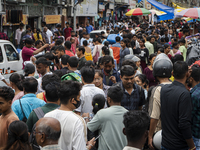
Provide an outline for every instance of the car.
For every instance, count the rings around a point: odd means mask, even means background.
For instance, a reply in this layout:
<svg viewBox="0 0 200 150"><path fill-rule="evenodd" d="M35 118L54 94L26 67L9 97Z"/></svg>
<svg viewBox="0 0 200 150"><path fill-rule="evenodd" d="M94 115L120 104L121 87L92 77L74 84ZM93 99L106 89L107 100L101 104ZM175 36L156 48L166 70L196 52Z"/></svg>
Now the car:
<svg viewBox="0 0 200 150"><path fill-rule="evenodd" d="M20 54L19 54L15 47L10 41L4 40L0 40L0 72L3 76L7 82L9 82L9 78L12 73L16 73L23 74L23 64L22 66L23 60L22 61L21 51ZM7 85L2 81L0 81L0 86L2 86Z"/></svg>
<svg viewBox="0 0 200 150"><path fill-rule="evenodd" d="M102 31L104 31L106 35L106 30L94 30L90 32L90 38L94 39L95 38L95 34L101 34Z"/></svg>

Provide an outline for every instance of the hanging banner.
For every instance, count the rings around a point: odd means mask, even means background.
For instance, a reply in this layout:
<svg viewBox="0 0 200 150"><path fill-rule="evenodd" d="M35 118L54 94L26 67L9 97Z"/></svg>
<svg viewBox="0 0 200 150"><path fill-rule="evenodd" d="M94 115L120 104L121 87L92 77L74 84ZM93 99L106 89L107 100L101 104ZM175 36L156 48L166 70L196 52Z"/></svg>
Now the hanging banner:
<svg viewBox="0 0 200 150"><path fill-rule="evenodd" d="M136 7L136 1L134 0L130 0L130 3L129 4L131 9L135 9Z"/></svg>
<svg viewBox="0 0 200 150"><path fill-rule="evenodd" d="M54 24L61 23L61 16L59 15L45 15L44 18L44 22L45 20L46 24Z"/></svg>
<svg viewBox="0 0 200 150"><path fill-rule="evenodd" d="M19 25L19 23L11 24L12 23L7 23L6 14L2 14L2 25L5 26L15 25ZM23 14L23 18L22 23L26 25L28 24L28 15L27 14Z"/></svg>
<svg viewBox="0 0 200 150"><path fill-rule="evenodd" d="M109 3L109 9L114 9L114 3Z"/></svg>
<svg viewBox="0 0 200 150"><path fill-rule="evenodd" d="M105 11L105 5L99 4L99 11Z"/></svg>
<svg viewBox="0 0 200 150"><path fill-rule="evenodd" d="M77 5L76 16L88 16L92 17L93 16L97 16L98 10L98 0L84 0L81 4L81 5L79 4Z"/></svg>

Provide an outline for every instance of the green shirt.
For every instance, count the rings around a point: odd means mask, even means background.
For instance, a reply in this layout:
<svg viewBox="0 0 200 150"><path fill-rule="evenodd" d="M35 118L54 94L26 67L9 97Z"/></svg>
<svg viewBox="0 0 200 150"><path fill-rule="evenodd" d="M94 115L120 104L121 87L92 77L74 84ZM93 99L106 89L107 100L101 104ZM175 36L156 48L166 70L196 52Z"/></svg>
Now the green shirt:
<svg viewBox="0 0 200 150"><path fill-rule="evenodd" d="M183 45L184 46L180 46L179 49L182 54L184 58L184 61L186 61L186 56L187 50L185 46Z"/></svg>
<svg viewBox="0 0 200 150"><path fill-rule="evenodd" d="M32 129L34 125L38 120L38 118L33 110L30 114L26 123L28 127L28 130L31 134L32 130ZM48 103L41 107L42 111L43 109L44 114L45 114L59 107L59 105L51 103Z"/></svg>
<svg viewBox="0 0 200 150"><path fill-rule="evenodd" d="M111 106L111 107L104 109L102 109L99 111L97 113L94 117L87 125L88 129L93 132L98 130L100 135L99 141L99 145L98 150L121 150L127 145L127 141L125 136L122 131L124 127L123 121L123 117L124 115L128 110L121 106Z"/></svg>
<svg viewBox="0 0 200 150"><path fill-rule="evenodd" d="M82 70L80 69L86 65L84 64L88 61L84 58L86 57L84 55L83 57L79 59L78 66L77 70Z"/></svg>

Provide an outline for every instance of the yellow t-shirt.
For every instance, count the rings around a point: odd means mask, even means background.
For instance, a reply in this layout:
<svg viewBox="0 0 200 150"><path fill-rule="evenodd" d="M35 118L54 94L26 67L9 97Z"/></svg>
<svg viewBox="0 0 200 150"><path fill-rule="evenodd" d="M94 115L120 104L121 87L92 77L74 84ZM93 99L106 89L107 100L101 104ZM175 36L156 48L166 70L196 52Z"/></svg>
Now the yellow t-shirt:
<svg viewBox="0 0 200 150"><path fill-rule="evenodd" d="M36 97L44 101L45 101L46 98L43 96L45 96L44 92L42 92L38 94L37 93Z"/></svg>
<svg viewBox="0 0 200 150"><path fill-rule="evenodd" d="M37 33L35 33L33 34L35 41L39 40L43 40L42 37L41 33L40 35L39 33L39 38L38 40Z"/></svg>
<svg viewBox="0 0 200 150"><path fill-rule="evenodd" d="M90 53L85 52L85 58L87 61L91 61L89 60L93 61L92 54Z"/></svg>

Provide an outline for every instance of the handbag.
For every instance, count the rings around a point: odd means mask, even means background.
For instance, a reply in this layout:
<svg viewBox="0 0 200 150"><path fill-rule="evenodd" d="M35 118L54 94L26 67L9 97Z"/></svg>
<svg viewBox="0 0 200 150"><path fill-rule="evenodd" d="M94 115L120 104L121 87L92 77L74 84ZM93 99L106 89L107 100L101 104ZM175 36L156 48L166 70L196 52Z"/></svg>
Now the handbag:
<svg viewBox="0 0 200 150"><path fill-rule="evenodd" d="M23 116L24 116L22 120L22 121L26 123L27 121L27 119L24 112L22 106L20 98L19 101L22 112Z"/></svg>
<svg viewBox="0 0 200 150"><path fill-rule="evenodd" d="M97 50L96 54L93 59L93 62L96 63L97 63L99 57L98 44L97 46Z"/></svg>

